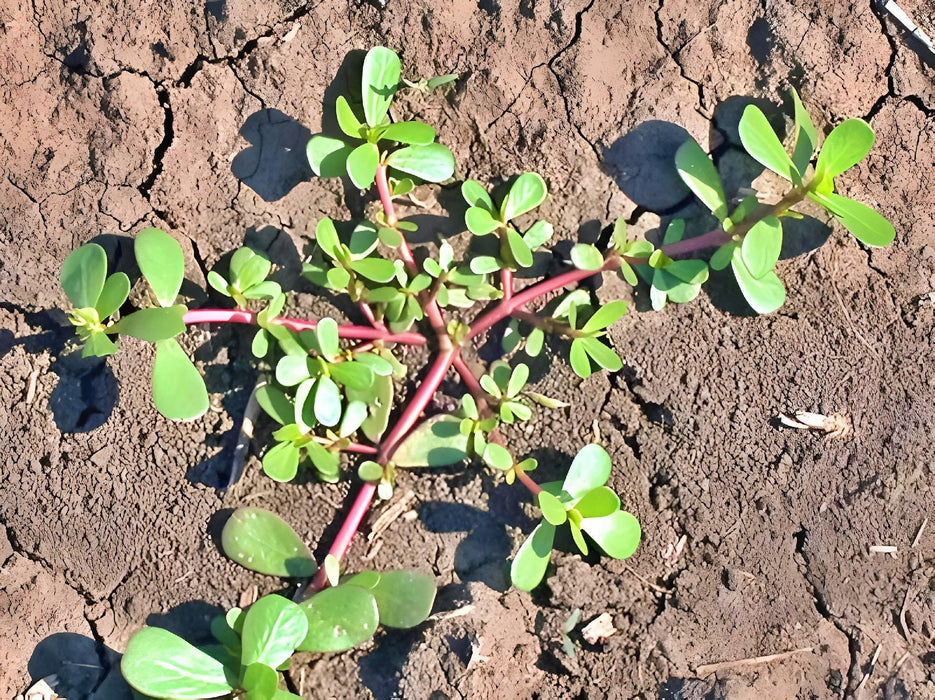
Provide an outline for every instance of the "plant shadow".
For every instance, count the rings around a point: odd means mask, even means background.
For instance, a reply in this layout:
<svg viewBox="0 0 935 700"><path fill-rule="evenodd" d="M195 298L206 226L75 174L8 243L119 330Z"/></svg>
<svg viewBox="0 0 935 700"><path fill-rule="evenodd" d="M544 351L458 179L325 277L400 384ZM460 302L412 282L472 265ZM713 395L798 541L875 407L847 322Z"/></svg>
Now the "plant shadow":
<svg viewBox="0 0 935 700"><path fill-rule="evenodd" d="M283 198L299 184L310 179L313 174L306 155L306 146L311 135L310 130L295 119L277 109L266 108L251 114L241 128L240 133L251 145L236 155L231 164L231 173L266 201L276 201Z"/></svg>
<svg viewBox="0 0 935 700"><path fill-rule="evenodd" d="M124 681L119 668L121 654L110 648L80 634L63 632L52 634L41 641L35 648L29 660L27 668L33 685L43 679L58 697L76 700L130 700L133 696L129 685Z"/></svg>

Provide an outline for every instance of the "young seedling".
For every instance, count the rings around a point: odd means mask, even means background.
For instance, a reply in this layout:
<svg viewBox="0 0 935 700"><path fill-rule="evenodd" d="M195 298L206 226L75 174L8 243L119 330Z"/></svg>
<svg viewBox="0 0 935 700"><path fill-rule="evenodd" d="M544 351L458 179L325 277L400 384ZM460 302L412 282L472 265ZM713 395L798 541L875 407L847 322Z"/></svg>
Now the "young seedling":
<svg viewBox="0 0 935 700"><path fill-rule="evenodd" d="M251 351L270 380L257 389L257 401L280 427L263 459L263 470L274 479L287 482L309 467L322 481L338 481L350 456L364 456L355 470L361 485L320 568L291 528L266 511L240 509L225 527L224 550L232 559L261 573L311 580L299 589L299 606L270 595L218 627L225 653L194 652L161 631L145 630L131 642L123 669L134 688L162 697L203 697L231 692L253 698L280 698L275 672L295 649L341 650L370 638L377 626L410 626L425 620L435 595L431 578L408 572L362 572L349 578L340 576L340 565L375 495L389 499L398 469L481 463L527 488L543 517L512 560L512 584L531 591L546 575L557 527L568 527L576 545L585 555L595 547L616 560L631 556L639 544L640 526L608 484L612 460L600 444L587 445L574 457L564 480L538 485L529 475L538 465L533 457L517 458L509 448L510 426L533 418L535 406L554 409L566 404L528 390L529 370L516 355L539 356L547 335L566 340L571 368L584 379L597 369L620 370L623 362L608 342L607 331L628 309L622 300L599 305L578 283L596 274L618 272L632 286L645 279L654 309L695 299L712 269L731 267L744 297L759 314L774 311L785 301L785 289L775 271L786 217L800 216L791 208L807 197L824 207L865 245L885 245L894 239L894 228L874 210L835 193L836 179L865 156L874 142L871 128L861 120L848 120L831 131L813 167L819 135L794 91L794 145L790 156L758 107L748 106L739 124L742 143L752 157L787 180L791 188L774 204L750 195L731 208L715 164L691 139L677 151L674 168L715 219L716 229L686 239L684 221L669 221L661 246L629 238L622 218L614 223L609 250L581 243L571 249L572 268L517 288L514 272L532 267L534 252L550 240L554 228L542 218L521 231L522 222L548 198L548 184L537 173L522 173L491 193L477 181L462 182L461 192L468 206L463 223L468 253L460 261L448 241L414 254L407 240L418 224L398 218L394 201L418 184L448 182L456 170L453 155L427 123L394 120L390 112L401 84L425 91L451 82L453 77L405 80L396 53L378 46L364 58L360 90L337 98L334 107L342 135L313 135L306 151L317 176L346 178L359 189L375 188L382 210L368 220L341 222L326 218L316 223L316 250L302 271L318 287L347 295L360 312L361 324L284 317L288 295L267 278L273 267L263 255L244 247L232 255L226 274L210 273L209 284L236 308L190 309L176 302L184 271L181 248L168 234L149 228L136 237L135 256L155 304L126 314L130 280L119 272L108 276L105 251L90 243L71 254L62 267L62 284L73 308L69 315L87 356L115 353L120 334L156 343L152 390L158 411L173 419L193 419L208 409L204 382L176 339L190 324L233 323L255 326ZM497 361L478 377L461 357L461 349L500 325L506 361ZM397 405L397 385L409 372L395 354L404 345L426 345L433 359L404 402ZM465 388L458 411L422 416L452 369ZM193 685L163 685L146 649L181 662L165 667L171 679L197 678ZM276 654L257 643L258 628L266 631ZM567 288L564 298L540 304Z"/></svg>

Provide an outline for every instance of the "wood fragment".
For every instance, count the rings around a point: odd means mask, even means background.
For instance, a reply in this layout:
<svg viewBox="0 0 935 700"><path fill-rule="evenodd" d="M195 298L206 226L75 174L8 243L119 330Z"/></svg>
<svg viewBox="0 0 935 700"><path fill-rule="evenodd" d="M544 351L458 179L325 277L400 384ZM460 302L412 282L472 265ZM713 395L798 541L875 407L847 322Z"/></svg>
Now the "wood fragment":
<svg viewBox="0 0 935 700"><path fill-rule="evenodd" d="M897 546L885 545L872 545L868 547L869 554L896 554L898 550Z"/></svg>
<svg viewBox="0 0 935 700"><path fill-rule="evenodd" d="M895 674L901 667L904 663L910 656L910 652L906 651L900 658L895 665L893 673Z"/></svg>
<svg viewBox="0 0 935 700"><path fill-rule="evenodd" d="M866 684L874 670L876 664L882 649L882 643L879 643L876 648L874 653L871 659L869 667L867 671L864 675L861 681L857 687L857 694L861 691Z"/></svg>
<svg viewBox="0 0 935 700"><path fill-rule="evenodd" d="M27 405L31 404L35 398L37 385L37 380L41 370L37 368L31 373L29 377L27 391L25 401Z"/></svg>
<svg viewBox="0 0 935 700"><path fill-rule="evenodd" d="M906 620L906 611L909 600L911 587L907 587L903 602L899 612L898 621L903 635L906 640L910 642L910 634Z"/></svg>
<svg viewBox="0 0 935 700"><path fill-rule="evenodd" d="M696 667L695 670L699 676L705 676L718 671L751 666L783 660L799 654L813 651L815 647L804 647L785 652L774 654L730 661L719 662L710 664L704 664Z"/></svg>
<svg viewBox="0 0 935 700"><path fill-rule="evenodd" d="M602 644L617 631L613 624L612 619L609 613L604 612L587 624L581 631L582 638L589 644Z"/></svg>
<svg viewBox="0 0 935 700"><path fill-rule="evenodd" d="M475 605L469 604L451 611L441 612L429 616L428 620L440 621L465 616L473 612Z"/></svg>
<svg viewBox="0 0 935 700"><path fill-rule="evenodd" d="M922 522L919 527L913 540L910 547L913 549L917 546L928 523L928 518L926 517Z"/></svg>
<svg viewBox="0 0 935 700"><path fill-rule="evenodd" d="M648 588L658 595L666 596L670 595L670 591L658 585L653 583L633 569L633 568L628 565L624 564L624 569L641 581Z"/></svg>
<svg viewBox="0 0 935 700"><path fill-rule="evenodd" d="M394 521L408 511L410 503L415 499L414 491L408 490L401 496L399 500L392 504L378 516L371 527L370 532L367 537L368 541L371 542L384 532Z"/></svg>

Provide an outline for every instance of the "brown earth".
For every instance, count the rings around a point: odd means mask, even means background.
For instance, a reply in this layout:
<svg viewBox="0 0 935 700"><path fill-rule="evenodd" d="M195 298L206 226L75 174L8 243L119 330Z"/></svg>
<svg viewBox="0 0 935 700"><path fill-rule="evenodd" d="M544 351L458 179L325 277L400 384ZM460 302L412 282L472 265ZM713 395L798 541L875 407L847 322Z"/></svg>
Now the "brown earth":
<svg viewBox="0 0 935 700"><path fill-rule="evenodd" d="M359 537L349 566L414 567L437 575L441 618L414 631L383 633L366 648L335 656L298 658L289 680L305 697L559 697L732 698L935 697L935 521L912 546L922 522L935 516L935 374L931 369L935 347L935 75L870 0L798 4L792 0L640 3L485 0L297 3L293 0L172 0L156 5L17 0L0 5L0 397L3 494L0 501L0 696L11 697L37 678L57 672L70 697L121 697L115 663L128 638L146 622L193 631L213 610L277 584L239 569L220 555L211 537L224 511L246 502L279 511L322 554L350 485L278 485L265 478L252 457L243 481L223 492L233 433L252 383L247 336L229 330L192 332L189 346L205 368L214 408L197 422L176 425L159 418L148 399L149 347L131 343L105 366L66 355L58 264L73 247L97 238L121 266L131 265L125 238L149 223L171 230L188 251L193 281L243 239L265 246L290 278L318 218L369 206L337 182L310 179L303 143L321 127L323 98L348 51L383 43L400 51L410 76L459 71L463 77L449 97L409 97L399 107L434 124L457 158L460 176L483 180L535 169L549 180L553 197L542 209L565 240L592 239L620 213L635 229L655 236L660 213L696 215L658 164L675 123L712 149L740 186L756 175L732 147L730 122L736 95L774 100L793 83L823 130L849 116L871 120L879 139L868 161L842 182L845 192L877 207L896 224L896 243L870 252L836 227L802 227L803 244L779 266L790 296L779 313L758 318L745 315L729 282L715 276L706 294L690 305L648 313L642 294L612 335L625 371L580 382L560 360L550 374L534 367L539 390L573 402L574 409L539 416L510 443L541 458L546 478L597 433L616 461L613 485L644 526L643 545L627 563L559 554L547 585L531 596L507 589L505 562L531 524L523 494L473 470L404 475L398 493L413 490L415 519L399 519L373 543ZM561 624L579 607L585 622L607 610L618 632L601 647L581 643L574 658L561 652ZM847 414L854 432L841 440L777 428L775 415L797 409ZM782 660L729 668L699 679L699 665L804 649ZM296 312L326 313L329 307L304 287ZM932 16L931 2L903 0L902 7L918 19ZM607 278L597 295L630 294L617 280ZM894 557L867 553L875 543L899 547ZM441 191L441 205L455 206L456 191ZM662 555L684 537L680 556Z"/></svg>

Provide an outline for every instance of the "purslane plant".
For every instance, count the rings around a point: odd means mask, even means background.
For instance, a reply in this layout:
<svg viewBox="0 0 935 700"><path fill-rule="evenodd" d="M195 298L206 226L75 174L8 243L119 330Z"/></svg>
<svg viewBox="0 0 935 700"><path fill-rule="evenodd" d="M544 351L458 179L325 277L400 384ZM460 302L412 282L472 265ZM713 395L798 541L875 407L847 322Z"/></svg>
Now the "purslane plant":
<svg viewBox="0 0 935 700"><path fill-rule="evenodd" d="M339 567L374 497L390 499L397 470L478 462L527 487L543 517L512 560L513 585L531 591L546 575L557 528L568 526L574 544L586 555L595 546L610 558L627 559L639 546L640 526L608 484L611 458L599 444L585 445L571 462L563 481L538 484L529 475L538 463L509 449L509 427L531 419L538 408L555 409L567 405L528 389L529 370L522 357L539 355L548 335L566 339L569 364L581 378L599 369L620 370L623 362L607 341L607 331L628 309L622 300L600 305L578 283L596 274L618 272L631 286L645 280L654 309L695 299L712 269L731 267L744 298L760 314L781 307L786 291L774 270L781 251L784 218L801 216L791 208L806 198L820 204L867 246L891 243L894 228L874 210L835 193L835 178L864 158L873 143L873 132L863 120L847 120L829 133L814 165L819 136L795 91L791 156L759 108L747 106L738 127L743 146L752 157L790 182L791 188L774 204L750 195L737 202L727 198L715 163L693 139L679 147L673 166L717 222L710 232L686 238L684 220L669 221L661 245L628 238L623 218L616 220L607 250L583 243L571 248L571 269L519 288L513 273L533 266L533 253L551 240L553 225L530 216L548 197L547 182L536 173L523 173L491 191L471 179L459 185L467 208L462 227L470 241L461 260L447 241L415 254L407 240L418 224L399 218L394 201L422 183L448 183L456 171L454 157L429 125L416 121L393 121L389 113L401 85L424 91L452 82L453 76L409 81L402 78L398 55L378 46L364 58L360 91L338 97L334 107L342 135L314 135L308 143L308 160L318 177L343 177L362 190L375 186L382 210L369 220L342 222L324 218L315 225L315 250L303 267L304 276L318 287L347 295L360 311L360 325L283 317L288 297L270 277L273 266L263 252L244 247L234 253L226 270L209 272L208 283L236 308L189 309L177 300L185 272L182 249L169 234L148 228L136 236L135 257L153 305L133 311L127 305L132 281L120 271L108 276L105 251L93 243L75 250L62 265L61 282L73 307L69 316L88 355L105 356L117 351L120 334L156 343L152 380L155 406L165 417L181 420L198 418L208 407L204 380L177 340L189 325L233 323L255 326L251 349L267 380L256 389L257 402L279 426L262 460L264 472L277 481L289 481L309 468L323 481L338 481L348 456L361 455L355 474L362 483L321 567L288 525L269 512L239 509L225 526L223 549L233 560L258 572L304 581L294 604L279 596L265 596L246 611L234 610L215 624L219 646L199 650L167 632L146 628L131 640L123 665L125 677L137 690L155 697L288 697L276 675L295 650L339 651L368 639L379 625L413 626L428 617L436 589L430 577L411 572L366 572L340 577ZM477 377L461 357L462 347L501 327L504 358ZM405 402L397 402L397 385L408 373L396 354L405 345L427 345L434 358ZM465 388L458 411L422 416L452 369ZM533 304L565 289L567 293L534 311Z"/></svg>

